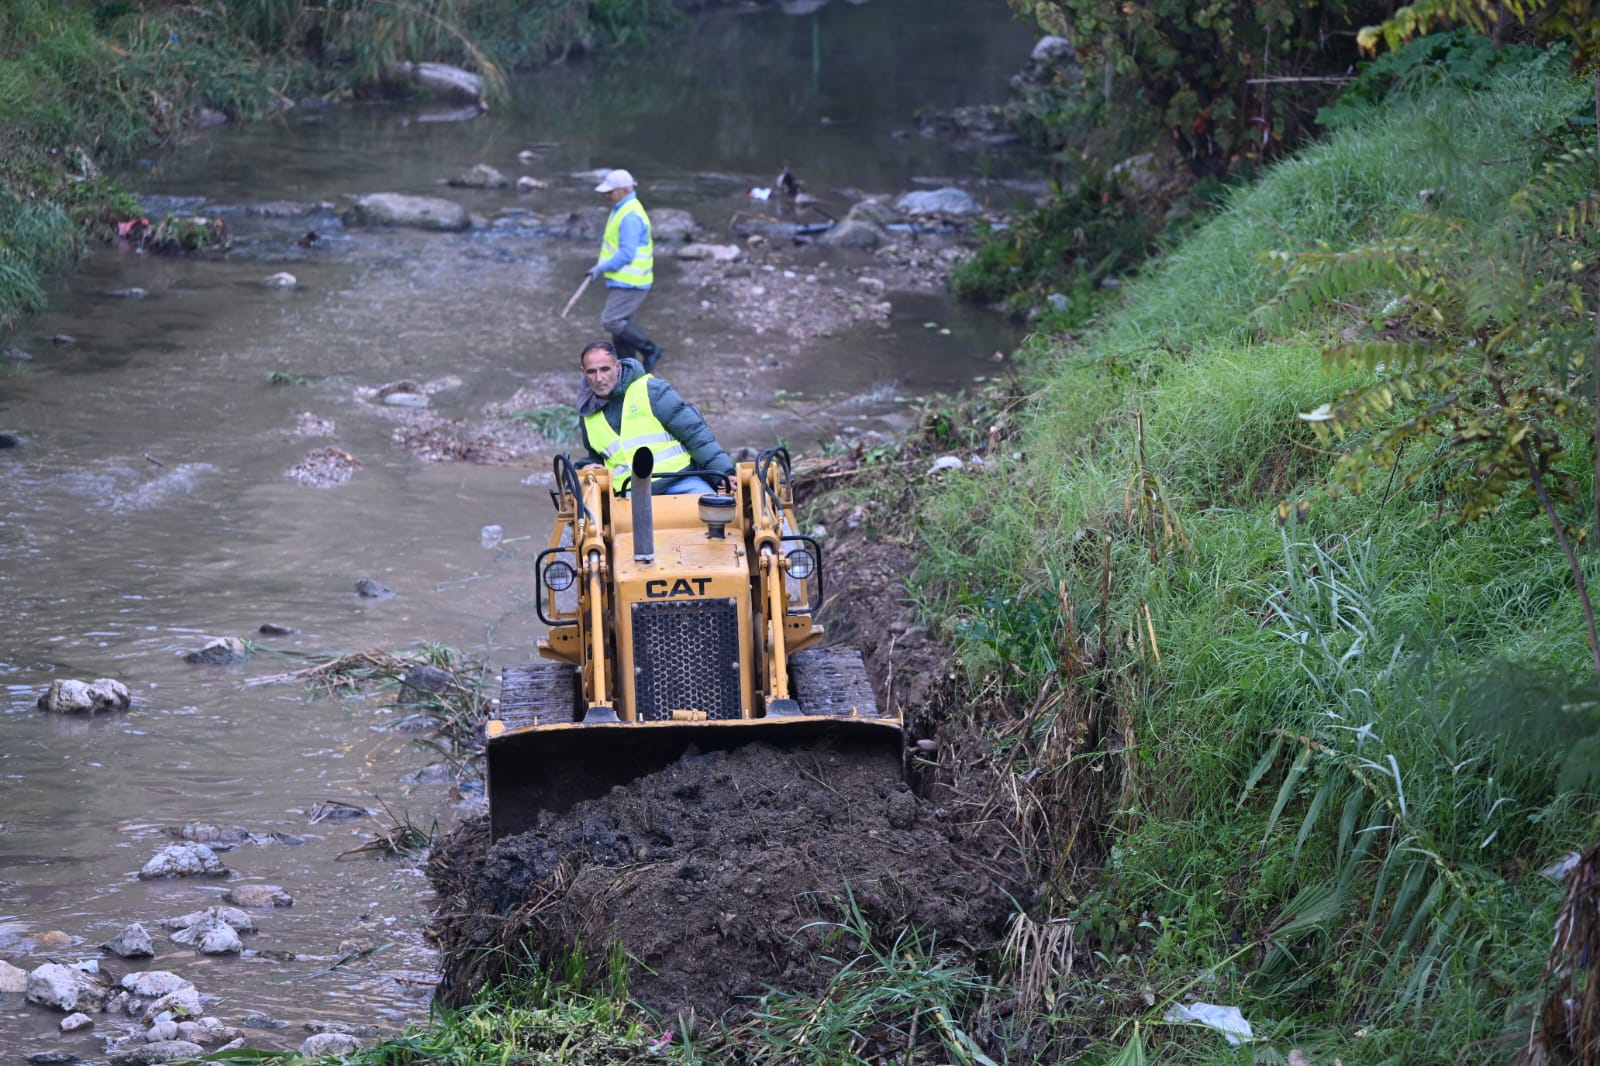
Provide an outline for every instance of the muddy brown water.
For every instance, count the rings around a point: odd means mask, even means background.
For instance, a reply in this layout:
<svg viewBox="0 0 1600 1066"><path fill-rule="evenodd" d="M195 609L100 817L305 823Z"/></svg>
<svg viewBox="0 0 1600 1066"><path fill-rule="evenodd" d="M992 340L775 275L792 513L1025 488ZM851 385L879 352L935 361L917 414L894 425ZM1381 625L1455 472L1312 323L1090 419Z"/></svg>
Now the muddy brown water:
<svg viewBox="0 0 1600 1066"><path fill-rule="evenodd" d="M785 161L836 208L860 193L896 194L952 176L1023 174L1017 161L916 136L915 109L998 100L1033 41L1000 0L844 0L718 12L669 44L631 49L626 63L571 64L519 80L514 104L469 121L438 121L446 110L363 104L212 132L128 179L159 210L176 207L226 215L237 244L225 257L171 258L100 249L51 293L52 305L9 340L35 358L0 366L0 430L21 441L0 451L0 958L19 966L97 958L109 972L166 967L193 979L225 1022L263 1014L287 1027L245 1030L253 1047L297 1047L315 1021L373 1024L388 1032L425 1017L437 960L425 936L432 896L414 864L342 855L395 817L447 825L468 808L443 785L408 782L433 760L387 695L309 698L300 686L246 684L303 665L301 656L446 643L495 667L525 657L541 630L527 592L528 569L549 528L545 456L501 466L422 462L392 440L395 422L356 391L400 379L447 382L433 403L447 417L468 419L537 378L563 372L598 326L597 293L564 321L557 314L594 254L593 241L552 239L517 223L458 235L344 229L329 211L276 220L235 209L271 201L336 204L351 192L449 194L488 219L511 207L548 219L596 206L583 171L623 164L639 175L647 205L688 209L716 237ZM727 446L809 445L836 432L905 425L909 398L957 387L992 370L989 355L1016 342L1015 326L933 295L890 295L890 320L810 341L756 333L674 288L680 269L668 262L641 319L670 353L660 369L702 406ZM183 822L210 822L305 838L303 845L243 845L223 855L236 879L282 884L296 905L262 914L248 948L297 956L201 959L157 935L158 959L127 964L96 949L130 921L154 922L219 901L223 882L137 880L136 872ZM0 1062L57 1049L96 1059L129 1022L104 1016L90 1033L59 1035L59 1015L0 993ZM135 692L131 712L89 720L46 717L33 702L53 678L119 677ZM349 483L319 491L284 476L307 451L331 444L362 461ZM443 189L439 179L476 161L548 182L538 194ZM214 635L254 639L250 661L235 667L193 666L182 658ZM309 810L330 799L378 810L372 819L312 822ZM302 412L334 423L330 437L296 435ZM396 589L382 602L356 596L363 576ZM281 270L298 277L294 290L267 289L260 279ZM295 628L286 638L256 635L267 621ZM486 548L482 528L500 525L500 543ZM293 240L309 229L321 238L307 250ZM802 251L802 272L829 257Z"/></svg>

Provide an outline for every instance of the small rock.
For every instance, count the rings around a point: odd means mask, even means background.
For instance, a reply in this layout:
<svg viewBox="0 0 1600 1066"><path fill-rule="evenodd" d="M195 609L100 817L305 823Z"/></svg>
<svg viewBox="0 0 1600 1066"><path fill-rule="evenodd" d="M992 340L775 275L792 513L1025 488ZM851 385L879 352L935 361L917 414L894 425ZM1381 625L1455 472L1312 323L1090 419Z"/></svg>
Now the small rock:
<svg viewBox="0 0 1600 1066"><path fill-rule="evenodd" d="M185 655L185 661L197 664L234 665L245 662L248 657L246 646L240 638L231 636L214 638L200 649Z"/></svg>
<svg viewBox="0 0 1600 1066"><path fill-rule="evenodd" d="M448 692L458 684L457 678L451 672L429 664L424 664L413 668L402 678L401 699L407 702L415 702L417 698L432 694L440 694Z"/></svg>
<svg viewBox="0 0 1600 1066"><path fill-rule="evenodd" d="M13 347L0 348L0 361L19 362L31 361L34 358L31 354L19 348Z"/></svg>
<svg viewBox="0 0 1600 1066"><path fill-rule="evenodd" d="M205 1014L198 991L194 986L189 985L162 996L151 1004L141 1017L148 1024L165 1013L169 1013L178 1020L195 1019Z"/></svg>
<svg viewBox="0 0 1600 1066"><path fill-rule="evenodd" d="M207 1017L194 1021L185 1021L177 1023L178 1038L202 1045L218 1044L237 1039L240 1035L239 1030L212 1017Z"/></svg>
<svg viewBox="0 0 1600 1066"><path fill-rule="evenodd" d="M548 188L548 183L539 179L524 175L518 178L516 185L517 191L525 193L540 190Z"/></svg>
<svg viewBox="0 0 1600 1066"><path fill-rule="evenodd" d="M0 960L0 993L25 993L27 985L27 971L10 963Z"/></svg>
<svg viewBox="0 0 1600 1066"><path fill-rule="evenodd" d="M412 78L432 92L443 95L481 102L483 90L483 79L479 76L456 66L435 62L420 62L402 61L394 65L395 72Z"/></svg>
<svg viewBox="0 0 1600 1066"><path fill-rule="evenodd" d="M131 694L126 685L114 679L100 678L91 683L73 680L59 680L52 682L48 690L40 696L37 705L40 709L59 714L88 713L126 709L131 703Z"/></svg>
<svg viewBox="0 0 1600 1066"><path fill-rule="evenodd" d="M148 932L141 923L135 922L122 930L117 936L101 945L102 949L124 958L149 957L155 954L153 943Z"/></svg>
<svg viewBox="0 0 1600 1066"><path fill-rule="evenodd" d="M94 1020L86 1014L80 1012L76 1012L67 1016L59 1023L59 1027L62 1032L71 1032L94 1026Z"/></svg>
<svg viewBox="0 0 1600 1066"><path fill-rule="evenodd" d="M281 886L269 884L241 884L233 887L223 894L222 899L241 907L271 908L293 906L294 900Z"/></svg>
<svg viewBox="0 0 1600 1066"><path fill-rule="evenodd" d="M108 292L107 295L119 298L139 300L145 299L149 295L147 290L139 287L129 287Z"/></svg>
<svg viewBox="0 0 1600 1066"><path fill-rule="evenodd" d="M353 1054L362 1050L364 1046L358 1038L347 1034L331 1032L316 1034L306 1039L298 1051L304 1059L316 1059L328 1056Z"/></svg>
<svg viewBox="0 0 1600 1066"><path fill-rule="evenodd" d="M229 877L229 871L208 845L190 843L163 846L139 872L138 877L144 880L183 877Z"/></svg>
<svg viewBox="0 0 1600 1066"><path fill-rule="evenodd" d="M472 223L468 212L461 205L438 198L386 193L353 196L351 205L342 216L345 226L398 226L449 232L460 232L469 229Z"/></svg>
<svg viewBox="0 0 1600 1066"><path fill-rule="evenodd" d="M164 1014L160 1018L156 1019L144 1036L148 1042L158 1042L179 1039L179 1023L169 1014Z"/></svg>
<svg viewBox="0 0 1600 1066"><path fill-rule="evenodd" d="M210 845L224 844L233 845L247 842L251 837L249 831L243 826L224 827L209 823L186 823L176 830L168 829L168 833L183 840Z"/></svg>
<svg viewBox="0 0 1600 1066"><path fill-rule="evenodd" d="M887 236L882 228L870 222L848 218L823 233L818 239L818 243L831 247L860 250L871 250L881 247L887 240Z"/></svg>
<svg viewBox="0 0 1600 1066"><path fill-rule="evenodd" d="M171 934L172 941L182 945L193 946L200 954L211 955L236 954L243 950L243 945L235 929L227 922L219 918L207 917Z"/></svg>
<svg viewBox="0 0 1600 1066"><path fill-rule="evenodd" d="M699 224L688 211L674 208L654 207L649 212L651 224L651 238L656 245L664 245L690 240L701 228Z"/></svg>
<svg viewBox="0 0 1600 1066"><path fill-rule="evenodd" d="M257 928L253 918L242 910L232 906L212 906L203 910L164 920L161 924L169 930L186 930L208 920L220 921L239 932L250 933L256 932Z"/></svg>
<svg viewBox="0 0 1600 1066"><path fill-rule="evenodd" d="M192 126L196 129L205 129L227 124L229 120L226 113L212 108L201 107L194 112L191 120Z"/></svg>
<svg viewBox="0 0 1600 1066"><path fill-rule="evenodd" d="M161 997L185 988L194 989L192 983L181 977L168 971L152 970L125 975L120 982L121 987L136 996L144 998Z"/></svg>
<svg viewBox="0 0 1600 1066"><path fill-rule="evenodd" d="M127 1066L152 1066L156 1064L195 1058L206 1053L200 1045L185 1040L164 1040L135 1047L116 1057L113 1062L127 1064Z"/></svg>
<svg viewBox="0 0 1600 1066"><path fill-rule="evenodd" d="M499 170L491 165L480 163L457 171L447 179L447 184L454 187L477 188L504 188L509 182Z"/></svg>
<svg viewBox="0 0 1600 1066"><path fill-rule="evenodd" d="M105 1001L107 990L96 977L75 968L56 963L46 963L27 974L26 998L29 1002L71 1013L83 1008L98 1009Z"/></svg>
<svg viewBox="0 0 1600 1066"><path fill-rule="evenodd" d="M286 272L280 272L263 278L261 284L268 288L291 289L297 287L298 281L294 275Z"/></svg>
<svg viewBox="0 0 1600 1066"><path fill-rule="evenodd" d="M905 194L894 204L897 209L909 215L971 216L981 213L981 205L969 194L959 188L946 187L935 190L921 190Z"/></svg>
<svg viewBox="0 0 1600 1066"><path fill-rule="evenodd" d="M0 431L0 450L19 448L25 443L25 439L20 435L13 432L5 431Z"/></svg>
<svg viewBox="0 0 1600 1066"><path fill-rule="evenodd" d="M678 248L675 253L677 258L687 260L707 260L715 262L730 262L738 258L742 253L738 246L703 243L690 243Z"/></svg>
<svg viewBox="0 0 1600 1066"><path fill-rule="evenodd" d="M287 636L296 634L298 630L292 627L275 623L262 623L258 629L258 634L269 636Z"/></svg>
<svg viewBox="0 0 1600 1066"><path fill-rule="evenodd" d="M388 406L418 409L427 407L431 404L429 397L425 394L418 392L397 391L381 396L381 404Z"/></svg>
<svg viewBox="0 0 1600 1066"><path fill-rule="evenodd" d="M965 464L958 456L946 455L937 458L929 468L928 473L934 473L950 469L959 469Z"/></svg>
<svg viewBox="0 0 1600 1066"><path fill-rule="evenodd" d="M357 592L362 598L385 599L392 598L395 594L394 590L376 580L368 578L361 578L354 584Z"/></svg>
<svg viewBox="0 0 1600 1066"><path fill-rule="evenodd" d="M29 1055L26 1061L35 1066L69 1066L83 1061L77 1056L69 1052L61 1050L39 1052Z"/></svg>
<svg viewBox="0 0 1600 1066"><path fill-rule="evenodd" d="M55 334L49 338L52 344L61 347L75 346L78 343L76 338L70 335L64 334Z"/></svg>

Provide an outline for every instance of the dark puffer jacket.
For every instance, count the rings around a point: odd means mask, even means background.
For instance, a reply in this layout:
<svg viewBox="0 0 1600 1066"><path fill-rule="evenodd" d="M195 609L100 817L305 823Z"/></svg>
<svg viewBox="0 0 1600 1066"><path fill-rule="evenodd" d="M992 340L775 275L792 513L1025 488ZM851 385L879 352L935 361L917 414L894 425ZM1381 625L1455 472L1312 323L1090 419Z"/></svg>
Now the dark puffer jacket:
<svg viewBox="0 0 1600 1066"><path fill-rule="evenodd" d="M715 438L696 407L684 400L671 384L660 378L653 377L645 384L652 412L663 425L688 451L691 469L714 471L732 476L736 465ZM591 462L602 462L600 454L590 443L586 425L581 420L597 411L602 411L613 430L620 432L624 399L630 386L646 373L641 365L631 357L620 360L620 372L617 386L605 401L595 395L586 381L580 388L577 403L584 446Z"/></svg>

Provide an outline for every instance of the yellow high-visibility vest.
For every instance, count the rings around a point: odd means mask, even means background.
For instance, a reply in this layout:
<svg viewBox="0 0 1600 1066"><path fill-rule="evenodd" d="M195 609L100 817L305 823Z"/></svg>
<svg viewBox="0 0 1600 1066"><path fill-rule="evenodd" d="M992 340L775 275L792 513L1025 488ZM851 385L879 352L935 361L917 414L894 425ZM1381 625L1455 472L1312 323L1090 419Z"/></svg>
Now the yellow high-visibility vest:
<svg viewBox="0 0 1600 1066"><path fill-rule="evenodd" d="M686 449L655 416L649 400L647 384L654 377L646 373L631 383L624 395L620 431L612 429L602 409L586 416L584 422L590 446L599 453L612 474L613 490L619 493L627 489L631 481L631 461L634 453L640 446L650 446L654 459L654 472L669 473L688 469L692 461Z"/></svg>
<svg viewBox="0 0 1600 1066"><path fill-rule="evenodd" d="M601 262L606 261L618 252L620 243L620 223L624 216L635 214L645 223L645 240L638 248L633 259L616 270L605 272L604 278L632 287L650 287L653 283L653 237L648 216L638 200L634 198L623 203L620 209L613 211L608 220L602 237Z"/></svg>

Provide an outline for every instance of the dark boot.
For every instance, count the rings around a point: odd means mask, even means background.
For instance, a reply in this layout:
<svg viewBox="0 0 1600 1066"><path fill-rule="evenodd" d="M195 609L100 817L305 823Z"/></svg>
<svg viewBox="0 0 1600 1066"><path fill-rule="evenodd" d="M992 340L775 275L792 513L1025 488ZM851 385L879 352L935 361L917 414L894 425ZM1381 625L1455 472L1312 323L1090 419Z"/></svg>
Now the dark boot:
<svg viewBox="0 0 1600 1066"><path fill-rule="evenodd" d="M641 351L626 339L624 334L612 333L612 339L613 347L618 358L631 358L642 362Z"/></svg>
<svg viewBox="0 0 1600 1066"><path fill-rule="evenodd" d="M637 359L641 362L648 373L660 359L663 353L661 348L633 324L629 323L622 332L613 334L613 342L620 357L625 347Z"/></svg>

